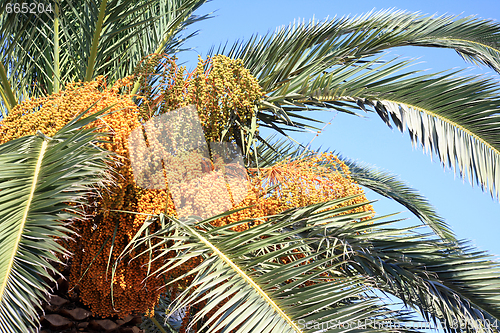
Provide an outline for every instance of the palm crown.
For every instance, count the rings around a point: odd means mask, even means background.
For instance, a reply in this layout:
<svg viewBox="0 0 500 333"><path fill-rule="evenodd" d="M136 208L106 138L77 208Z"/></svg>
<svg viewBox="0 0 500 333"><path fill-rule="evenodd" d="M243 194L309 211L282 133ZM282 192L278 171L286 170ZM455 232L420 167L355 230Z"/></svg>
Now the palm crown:
<svg viewBox="0 0 500 333"><path fill-rule="evenodd" d="M168 276L170 284L188 281L177 297L157 304L157 313L194 308L190 325L204 332L294 332L349 331L345 323L391 320L402 322L413 320L411 308L431 322L443 321L444 331L455 332L457 323L467 322L469 331L498 331L497 327L486 324L500 319L499 266L489 256L456 239L451 229L423 196L390 174L347 160L319 160L314 170L344 171L342 175L405 206L433 231L429 234L418 233L414 228L399 228L390 217L374 217L359 193L300 204L266 214L230 220L241 208L203 219L174 217L167 208L143 218L120 249L118 224L111 224L110 233L95 257L104 249L106 275L117 276L125 262L141 260L147 277ZM467 60L500 73L500 24L471 17L431 16L398 11L383 11L364 16L305 23L281 28L273 33L213 49L212 57L182 83L195 86L197 78L209 76L219 58L227 66L242 67L259 84L243 118L235 105L226 108L224 121L211 141L232 141L241 151L246 169L257 174L284 166L295 166L319 154L280 140L266 140L259 135L258 126L268 127L283 135L312 126L316 120L307 115L309 110L335 110L352 114L361 111L376 112L387 125L408 130L413 141L436 153L440 161L500 199L500 146L499 85L494 79L445 73L427 74L410 70L406 60L381 61L381 53L390 48L407 45L453 49ZM91 82L103 74L111 84L134 73L133 81L122 85L135 100L143 123L178 105L165 97L175 93L175 84L165 89L165 64L175 64L171 57L183 48L182 29L208 16L196 17L192 13L206 1L186 0L105 1L55 1L52 13L33 15L6 12L9 2L3 1L0 67L0 91L4 132L20 101L61 92L63 87L73 81ZM86 118L75 118L50 137L40 133L6 142L0 146L0 222L2 250L0 257L0 330L7 332L27 332L38 325L36 310L48 288L45 280L66 249L53 239L69 234L67 213L104 182L110 188L109 157L87 125L103 114L94 112ZM408 312L395 312L383 293L403 301ZM172 329L172 325L159 323L154 317L149 331ZM173 274L185 261L197 263L179 275ZM361 330L388 331L395 328L371 325ZM195 101L198 95L187 90L184 102ZM274 176L274 189L287 182ZM71 158L60 160L62 151ZM81 280L88 272L80 268ZM401 325L396 331L412 330ZM115 115L122 111L110 105ZM227 219L227 224L215 224L221 219Z"/></svg>

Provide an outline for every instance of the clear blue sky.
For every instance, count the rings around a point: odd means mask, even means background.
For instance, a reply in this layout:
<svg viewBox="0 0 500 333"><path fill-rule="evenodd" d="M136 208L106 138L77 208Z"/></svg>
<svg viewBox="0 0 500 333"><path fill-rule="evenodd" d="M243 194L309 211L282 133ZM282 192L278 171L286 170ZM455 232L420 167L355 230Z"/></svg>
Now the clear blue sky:
<svg viewBox="0 0 500 333"><path fill-rule="evenodd" d="M342 114L326 113L322 118L328 121L335 115L333 122L314 142L313 147L328 147L350 158L365 162L397 174L405 181L425 195L452 227L458 237L472 240L475 245L496 255L500 255L500 204L477 187L472 188L467 181L463 181L449 170L444 171L438 160L431 161L429 155L425 155L420 148L413 148L407 133L403 134L396 130L391 130L374 114L369 114L368 118L362 119ZM323 19L327 17L362 14L374 10L393 8L431 14L476 15L482 18L500 21L500 0L454 1L363 1L274 0L213 0L198 10L197 14L203 14L215 11L215 17L197 24L195 28L200 30L199 35L188 41L187 45L196 49L179 55L180 61L186 61L187 68L194 68L198 54L205 56L211 46L227 42L231 43L238 39L248 39L253 33L264 34L297 19ZM424 62L417 68L428 69L432 72L455 68L468 68L468 74L481 74L493 76L500 80L500 76L485 68L479 68L464 62L454 51L424 48L405 47L393 50L390 55L400 55L407 58L418 58ZM398 204L369 192L368 199L380 199L374 206L378 214L401 212L400 216L411 218L410 222L416 224L420 222ZM307 143L313 138L314 134L298 136L300 142Z"/></svg>

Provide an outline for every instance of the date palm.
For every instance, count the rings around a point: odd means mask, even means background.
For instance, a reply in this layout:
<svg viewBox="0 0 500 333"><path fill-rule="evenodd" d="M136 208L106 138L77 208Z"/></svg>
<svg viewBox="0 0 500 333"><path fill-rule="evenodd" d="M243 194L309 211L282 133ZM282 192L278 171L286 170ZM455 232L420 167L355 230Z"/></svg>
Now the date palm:
<svg viewBox="0 0 500 333"><path fill-rule="evenodd" d="M499 266L488 257L455 238L450 228L423 197L393 176L348 161L354 178L362 185L401 203L432 229L433 236L395 227L387 219L377 218L370 224L358 222L364 216L327 214L323 210L347 199L289 211L270 217L269 222L238 234L227 228L214 228L205 220L180 220L160 215L148 221L141 232L154 220L161 221L164 229L152 234L139 234L129 248L144 246L153 238L175 243L167 250L179 253L155 275L175 267L176 262L200 255L206 256L201 265L193 270L195 288L189 288L171 306L171 310L179 309L209 296L214 300L192 319L209 332L238 328L239 332L276 332L321 331L315 328L305 329L302 324L314 321L345 321L392 318L400 321L411 320L411 313L394 313L378 291L399 299L410 309L417 309L426 320L444 321L445 331L455 332L454 322L483 323L500 319ZM302 129L312 124L307 112L311 110L336 110L349 113L375 112L387 125L409 130L412 140L437 153L441 162L500 198L500 148L499 85L493 78L460 76L455 72L425 74L407 69L410 62L396 58L387 61L380 55L387 49L405 45L454 49L466 60L500 73L500 24L471 17L431 16L397 11L383 11L363 16L283 27L272 34L213 49L213 53L240 59L257 79L266 95L256 107L254 118L245 123L233 118L227 126L242 131L237 139L249 167L257 168L272 165L283 158L303 156L304 151L279 141L266 141L257 134L255 124L269 127L288 137L290 129ZM151 53L174 53L182 49L182 28L203 18L191 15L205 1L183 0L158 0L129 2L103 1L56 1L52 14L26 15L5 13L8 1L1 1L0 76L3 118L20 100L57 92L69 81L93 79L105 74L110 82L130 74L141 59ZM0 329L6 332L20 332L37 324L33 307L43 296L45 285L22 266L2 264L4 286L10 286L9 298L0 293ZM15 174L3 171L0 204L3 208L0 223L17 242L6 248L2 237L2 263L22 262L35 267L41 258L52 258L49 247L22 247L33 235L21 215L7 212L24 200L43 199L48 188L14 200L10 189L17 183ZM295 249L312 262L303 266L279 264L279 256L291 256ZM22 164L34 164L29 159L13 160L0 158L0 170L13 170ZM27 152L23 140L1 146L4 152ZM222 300L228 299L219 316L203 317ZM52 197L51 206L71 201L71 197ZM30 222L36 224L46 220L46 214L34 214ZM494 326L471 327L475 331L498 331ZM19 296L29 316L19 310ZM138 81L134 91L144 92ZM277 243L282 251L269 251ZM76 180L71 178L66 185L69 189ZM303 288L306 281L319 282ZM384 331L388 328L372 328L365 330ZM29 257L35 251L39 257Z"/></svg>

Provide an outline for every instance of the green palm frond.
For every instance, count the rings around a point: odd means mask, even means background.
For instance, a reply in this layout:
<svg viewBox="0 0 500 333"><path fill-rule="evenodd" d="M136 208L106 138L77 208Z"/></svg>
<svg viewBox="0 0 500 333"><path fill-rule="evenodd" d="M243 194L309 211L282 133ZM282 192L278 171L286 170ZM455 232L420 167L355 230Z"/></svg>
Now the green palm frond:
<svg viewBox="0 0 500 333"><path fill-rule="evenodd" d="M188 26L209 16L192 16L193 12L207 0L144 0L132 2L125 2L117 0L69 1L63 0L51 5L53 13L57 8L58 16L51 13L36 15L17 13L9 14L4 10L9 1L1 1L0 8L4 8L0 17L2 32L0 39L0 62L4 65L12 93L17 101L30 97L43 96L55 92L66 83L78 80L91 80L100 75L106 75L111 82L131 74L139 61L148 54L165 52L172 54L182 50L182 43L194 34L182 37L181 32ZM9 99L10 107L13 106L6 83L0 79L2 87Z"/></svg>
<svg viewBox="0 0 500 333"><path fill-rule="evenodd" d="M92 130L81 130L81 128L96 119L96 115L82 119L76 119L59 131L51 138L42 134L20 138L0 145L0 320L0 332L33 332L38 326L39 317L36 311L48 294L49 287L44 278L53 280L49 272L57 272L52 263L60 263L59 256L69 254L54 238L66 238L72 233L65 225L65 221L78 217L79 207L85 203L85 198L95 190L95 186L106 180L105 171L107 167L108 154L93 144L98 137Z"/></svg>
<svg viewBox="0 0 500 333"><path fill-rule="evenodd" d="M202 256L204 261L190 272L171 281L193 276L192 284L173 302L172 312L206 300L206 305L192 317L192 325L198 323L209 331L238 329L238 333L256 330L260 332L320 332L319 329L306 330L298 326L306 322L345 322L361 320L382 320L394 315L372 291L379 290L402 300L408 309L417 308L426 319L441 322L447 332L454 332L453 323L460 322L480 323L487 319L492 323L500 317L500 301L495 290L500 287L500 266L485 255L456 242L450 243L415 232L413 228L389 228L391 222L383 217L359 221L369 213L345 213L355 206L333 208L351 198L345 198L330 202L288 211L271 217L265 222L242 232L235 232L231 228L245 221L222 227L212 227L209 222L223 215L199 222L192 220L179 220L161 215L148 220L119 259L124 261L128 252L140 256L155 250L158 254L155 260L162 260L163 266L151 275L157 275L172 270L191 258ZM142 233L153 222L163 225L160 231L142 237ZM492 327L475 328L477 332L496 332ZM211 311L215 314L208 319L206 315Z"/></svg>
<svg viewBox="0 0 500 333"><path fill-rule="evenodd" d="M398 179L396 175L389 172L380 170L365 164L359 163L347 158L339 157L348 167L350 172L350 176L360 185L365 187L387 198L394 200L405 207L425 224L429 226L434 232L444 240L452 242L456 242L457 240L451 228L424 196L404 182Z"/></svg>
<svg viewBox="0 0 500 333"><path fill-rule="evenodd" d="M332 229L333 233L344 240L353 250L351 274L361 274L370 276L377 280L376 284L380 289L390 293L402 300L407 304L418 307L426 320L440 320L451 325L445 331L453 332L451 323L468 323L470 332L498 332L498 326L480 327L484 323L488 322L494 325L500 318L500 298L496 291L500 286L500 264L494 261L492 256L471 247L464 242L444 244L442 240L430 238L415 232L412 227L406 230L394 228L386 228L387 223L374 221L374 225L351 224L341 231L345 236L341 236L337 230Z"/></svg>
<svg viewBox="0 0 500 333"><path fill-rule="evenodd" d="M495 80L483 77L457 76L452 73L446 73L423 75L413 72L398 75L394 73L407 62L392 64L390 63L371 68L366 63L363 67L364 72L359 73L352 68L344 71L344 76L338 77L336 70L311 80L299 95L298 101L308 104L308 100L323 102L339 101L350 102L353 108L376 111L386 124L390 126L392 122L403 132L408 129L413 143L422 145L425 150L436 154L441 162L463 177L489 191L493 197L500 199L500 170L496 167L500 162L500 115L498 111L500 106L499 87ZM333 106L324 106L328 108L336 108Z"/></svg>
<svg viewBox="0 0 500 333"><path fill-rule="evenodd" d="M471 17L443 16L437 17L401 11L386 10L351 18L343 17L321 22L304 22L279 28L273 33L260 37L256 35L249 40L238 42L229 47L223 46L213 50L224 53L231 57L243 59L245 65L257 77L266 91L271 92L293 79L317 75L335 65L348 64L358 61L393 47L404 46L419 46L449 48L454 49L466 59L489 66L500 73L500 24L489 20L484 20Z"/></svg>
<svg viewBox="0 0 500 333"><path fill-rule="evenodd" d="M500 170L495 166L500 164L500 115L498 111L500 100L498 96L500 90L496 81L490 78L466 76L458 77L452 73L445 73L422 75L415 72L397 73L410 63L392 61L378 66L376 60L356 67L336 67L329 72L318 76L308 82L286 86L287 92L281 95L287 104L328 109L339 109L333 102L350 103L350 109L374 110L390 127L392 122L403 132L408 129L413 143L422 145L425 150L436 154L442 163L463 177L489 191L493 197L500 199ZM283 106L284 111L288 112L289 106Z"/></svg>
<svg viewBox="0 0 500 333"><path fill-rule="evenodd" d="M378 304L378 297L370 294L363 277L349 277L341 274L342 267L349 256L348 250L340 243L318 251L312 251L310 243L322 243L322 237L315 234L315 223L303 225L321 207L315 206L288 212L271 218L273 222L260 225L243 232L236 232L229 229L235 225L217 228L211 227L208 222L221 216L200 222L193 220L179 220L161 215L146 222L145 228L156 218L163 227L161 231L140 238L141 229L124 254L136 251L151 240L163 239L145 252L161 249L157 260L163 260L171 251L177 256L166 260L164 265L154 275L174 269L183 262L200 255L205 259L198 267L171 282L193 274L194 281L174 302L170 310L174 312L179 309L206 300L206 306L194 315L191 325L198 323L206 332L229 331L237 327L239 332L311 332L319 330L305 329L305 323L344 323L387 318L392 316L403 321L407 319ZM321 208L336 206L351 198L343 198ZM329 213L333 214L344 212L343 207ZM204 317L211 311L216 313L209 319ZM287 258L293 262L282 261ZM359 214L353 218L363 217Z"/></svg>
<svg viewBox="0 0 500 333"><path fill-rule="evenodd" d="M103 1L99 3L86 3L76 4L69 2L60 9L72 14L61 17L62 33L65 37L66 45L70 52L70 57L80 60L78 79L92 80L96 75L110 74L112 81L131 74L137 63L145 56L152 53L175 53L184 39L179 36L179 32L183 30L187 25L205 18L191 17L192 12L205 2L201 0L145 0L132 3L117 1ZM93 29L77 29L78 26L93 27ZM89 11L88 15L83 16L79 13ZM96 35L96 29L101 29L100 33ZM102 15L103 21L99 21Z"/></svg>
<svg viewBox="0 0 500 333"><path fill-rule="evenodd" d="M406 69L410 62L396 61L382 62L382 58L373 58L380 52L396 46L418 46L452 48L465 58L478 64L486 65L500 72L500 25L492 21L467 17L463 18L448 16L436 17L398 11L383 11L354 18L340 18L317 23L311 22L284 27L265 37L255 37L245 42L236 43L231 47L218 49L231 57L240 58L257 78L268 95L260 107L259 119L268 127L272 127L284 133L283 123L300 128L307 126L297 116L296 111L316 109L333 109L344 112L372 107L388 125L392 119L401 130L408 128L414 143L420 142L424 148L436 153L442 162L473 182L490 191L491 195L500 199L500 172L496 166L500 163L499 114L498 82L484 77L453 77L454 72L423 75Z"/></svg>

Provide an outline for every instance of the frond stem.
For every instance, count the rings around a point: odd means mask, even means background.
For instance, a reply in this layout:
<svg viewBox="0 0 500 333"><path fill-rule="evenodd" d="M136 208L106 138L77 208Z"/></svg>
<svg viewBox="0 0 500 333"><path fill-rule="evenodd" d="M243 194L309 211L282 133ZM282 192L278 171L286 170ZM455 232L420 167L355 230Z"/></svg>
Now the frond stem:
<svg viewBox="0 0 500 333"><path fill-rule="evenodd" d="M0 85L0 95L2 99L7 110L5 111L2 107L1 112L2 118L5 119L9 112L10 114L11 110L11 107L9 102L3 91L2 87Z"/></svg>
<svg viewBox="0 0 500 333"><path fill-rule="evenodd" d="M209 241L206 239L194 229L186 224L179 220L174 220L178 223L182 225L182 227L187 229L198 238L228 265L235 271L261 295L273 308L283 318L287 321L290 326L298 332L302 333L302 331L292 320L262 289L258 284L254 281L241 269L230 259Z"/></svg>
<svg viewBox="0 0 500 333"><path fill-rule="evenodd" d="M23 233L23 230L25 226L29 212L36 188L37 183L40 172L43 159L44 158L48 142L47 140L43 140L36 166L34 172L32 183L29 196L26 205L23 216L19 224L19 229L15 243L13 249L9 263L6 270L6 275L2 284L0 288L0 300L1 302L8 280L9 282L9 273L12 269L14 262Z"/></svg>
<svg viewBox="0 0 500 333"><path fill-rule="evenodd" d="M54 18L54 85L53 92L58 94L60 87L60 74L59 43L59 1L55 1Z"/></svg>
<svg viewBox="0 0 500 333"><path fill-rule="evenodd" d="M0 79L2 86L4 92L8 100L9 105L11 109L17 105L17 102L15 97L11 89L10 84L8 80L7 73L2 61L0 61Z"/></svg>
<svg viewBox="0 0 500 333"><path fill-rule="evenodd" d="M457 123L453 122L448 119L437 114L429 110L406 103L391 100L383 99L383 101L388 101L397 104L403 104L410 108L426 113L432 116L437 118L442 121L451 125L466 133L493 151L500 156L500 151L494 147L489 143L471 131Z"/></svg>
<svg viewBox="0 0 500 333"><path fill-rule="evenodd" d="M459 42L470 43L478 45L494 51L496 52L500 52L500 49L495 49L494 47L481 43L474 41L469 40L459 39L446 38L446 40L455 41Z"/></svg>
<svg viewBox="0 0 500 333"><path fill-rule="evenodd" d="M85 81L91 81L93 77L94 68L97 55L97 51L100 39L100 36L104 19L107 4L107 0L102 0L99 11L98 20L95 28L94 35L91 48L91 52L89 56L86 73Z"/></svg>

